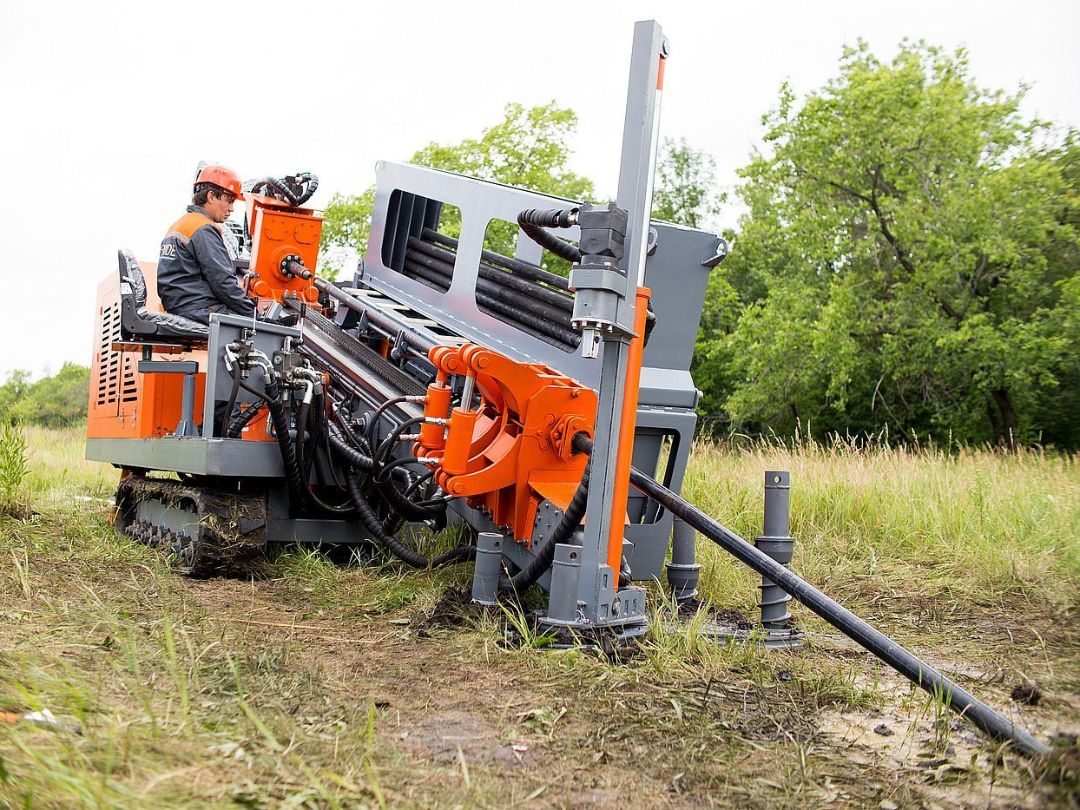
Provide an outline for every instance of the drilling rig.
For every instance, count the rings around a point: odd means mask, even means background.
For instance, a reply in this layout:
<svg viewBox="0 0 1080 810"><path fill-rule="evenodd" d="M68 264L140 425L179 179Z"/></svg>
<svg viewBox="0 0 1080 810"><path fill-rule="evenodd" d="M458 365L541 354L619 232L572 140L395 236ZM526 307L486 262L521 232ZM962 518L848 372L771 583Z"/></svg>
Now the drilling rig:
<svg viewBox="0 0 1080 810"><path fill-rule="evenodd" d="M565 199L417 166L383 162L376 166L375 206L367 250L349 282L320 278L317 265L322 217L307 204L319 181L310 172L247 183L246 258L237 262L238 282L256 303L255 317L213 313L207 325L162 312L155 290L155 266L120 250L119 269L99 285L86 454L120 469L114 524L118 532L167 551L181 574L198 577L249 573L271 544L368 547L413 568L472 564L472 600L485 605L538 585L548 596L538 624L563 644L619 645L643 635L650 623L643 582L666 581L677 602L694 600L700 569L694 558L698 535L715 542L763 577L762 626L751 638L772 647L798 647L800 636L786 608L793 597L929 692L950 695L949 705L991 735L1038 754L1047 747L791 572L787 472L766 472L765 531L755 547L679 497L695 427L699 395L689 372L709 272L725 258L729 246L716 234L650 219L667 41L657 22L635 25L616 200L603 203ZM460 541L438 556L424 555L415 541L421 533L445 531ZM491 235L516 231L511 249ZM716 623L717 637L739 634Z"/></svg>

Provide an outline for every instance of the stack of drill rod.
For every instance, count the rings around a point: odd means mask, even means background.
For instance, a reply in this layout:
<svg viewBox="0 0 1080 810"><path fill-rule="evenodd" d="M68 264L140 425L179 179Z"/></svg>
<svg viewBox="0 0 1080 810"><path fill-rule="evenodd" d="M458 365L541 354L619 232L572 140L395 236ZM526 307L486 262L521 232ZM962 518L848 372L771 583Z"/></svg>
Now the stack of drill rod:
<svg viewBox="0 0 1080 810"><path fill-rule="evenodd" d="M566 279L529 263L483 250L476 285L476 302L480 310L504 322L570 352L580 344L580 336L570 326L574 300ZM458 244L455 239L425 227L422 239L411 237L408 242L404 267L406 274L441 291L446 291L450 286Z"/></svg>

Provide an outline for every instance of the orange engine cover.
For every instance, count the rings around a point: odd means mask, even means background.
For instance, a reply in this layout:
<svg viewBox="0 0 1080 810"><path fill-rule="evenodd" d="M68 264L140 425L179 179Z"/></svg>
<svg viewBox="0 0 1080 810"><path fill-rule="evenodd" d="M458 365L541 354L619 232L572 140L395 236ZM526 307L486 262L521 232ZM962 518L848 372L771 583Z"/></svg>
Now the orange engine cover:
<svg viewBox="0 0 1080 810"><path fill-rule="evenodd" d="M112 351L113 342L120 341L120 296L118 275L114 272L99 285L88 405L87 438L160 438L172 433L180 420L183 379L181 374L141 374L136 370L141 353ZM156 292L156 264L140 262L147 285L147 309L160 312L160 304ZM206 366L206 351L194 351L182 354L154 354L154 360L196 360L203 370ZM201 422L205 385L205 371L196 374L196 396L195 419Z"/></svg>

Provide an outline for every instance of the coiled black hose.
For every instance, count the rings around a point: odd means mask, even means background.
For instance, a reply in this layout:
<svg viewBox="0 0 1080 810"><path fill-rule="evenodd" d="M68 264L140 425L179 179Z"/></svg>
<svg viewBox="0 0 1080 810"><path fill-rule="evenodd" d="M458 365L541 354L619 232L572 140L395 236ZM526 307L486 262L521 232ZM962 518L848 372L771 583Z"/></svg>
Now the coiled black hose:
<svg viewBox="0 0 1080 810"><path fill-rule="evenodd" d="M415 568L438 568L475 559L476 547L471 545L458 547L432 559L427 557L403 544L395 538L384 532L383 524L364 495L355 475L346 475L350 496L362 522L374 541L380 546L408 565Z"/></svg>
<svg viewBox="0 0 1080 810"><path fill-rule="evenodd" d="M518 214L517 221L523 232L531 239L553 254L572 263L578 263L581 258L580 249L549 232L544 228L570 228L572 218L577 214L578 208L571 209L526 209Z"/></svg>
<svg viewBox="0 0 1080 810"><path fill-rule="evenodd" d="M378 490L390 507L402 517L411 521L421 521L439 518L445 516L446 503L425 505L419 504L409 499L407 493L403 493L390 481L381 482ZM379 466L374 459L366 456L331 433L330 442L332 450L358 471L371 474ZM395 477L408 478L408 472L400 467L393 467L392 472ZM406 486L411 489L415 486L415 482L407 481Z"/></svg>
<svg viewBox="0 0 1080 810"><path fill-rule="evenodd" d="M258 194L264 189L270 189L277 193L272 195L277 197L283 201L295 206L300 205L299 198L283 182L273 177L267 176L256 181L252 184L251 189L252 193Z"/></svg>
<svg viewBox="0 0 1080 810"><path fill-rule="evenodd" d="M308 201L318 188L319 184L318 176L312 173L304 173L298 176L298 182L304 182L306 179L306 188L296 201L296 205L302 205Z"/></svg>
<svg viewBox="0 0 1080 810"><path fill-rule="evenodd" d="M236 438L240 436L244 428L254 420L263 407L263 403L254 404L231 421L225 435L228 438Z"/></svg>
<svg viewBox="0 0 1080 810"><path fill-rule="evenodd" d="M318 176L307 171L296 175L280 179L269 176L260 179L251 184L252 193L258 194L265 189L271 189L275 197L294 206L301 206L310 199L319 186Z"/></svg>

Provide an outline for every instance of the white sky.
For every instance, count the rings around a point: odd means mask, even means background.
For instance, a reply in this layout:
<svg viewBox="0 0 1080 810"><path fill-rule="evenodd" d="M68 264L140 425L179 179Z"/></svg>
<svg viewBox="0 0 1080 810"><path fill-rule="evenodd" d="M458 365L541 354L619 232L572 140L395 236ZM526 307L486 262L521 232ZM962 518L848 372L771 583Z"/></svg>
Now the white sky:
<svg viewBox="0 0 1080 810"><path fill-rule="evenodd" d="M671 41L661 123L663 136L683 137L715 157L720 182L728 187L761 137L760 116L776 103L780 82L790 79L800 94L816 88L836 73L841 47L862 37L885 59L904 36L969 50L974 76L983 87L1014 89L1023 81L1032 85L1025 110L1064 125L1080 125L1080 2L837 2L589 3L547 4L399 2L376 6L317 2L121 3L0 0L0 156L7 163L0 199L5 235L0 380L15 368L55 371L66 359L89 364L96 285L116 268L116 250L123 245L152 260L162 234L188 203L193 170L201 158L232 165L244 178L311 169L322 178L314 205L324 205L334 191L358 193L373 182L376 159L403 160L429 141L455 142L499 121L504 103L537 104L555 100L580 115L572 168L591 177L603 196L615 191L633 21L656 17Z"/></svg>

